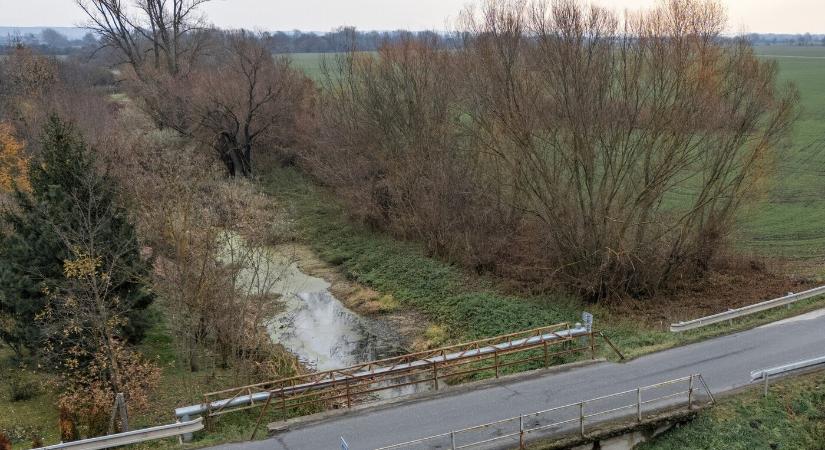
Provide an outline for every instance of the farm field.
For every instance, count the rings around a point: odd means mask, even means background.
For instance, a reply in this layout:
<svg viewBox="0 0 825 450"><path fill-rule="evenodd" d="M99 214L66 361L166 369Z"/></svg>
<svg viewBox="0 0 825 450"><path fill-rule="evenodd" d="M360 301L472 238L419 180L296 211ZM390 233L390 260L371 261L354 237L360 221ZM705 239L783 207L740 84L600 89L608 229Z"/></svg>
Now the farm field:
<svg viewBox="0 0 825 450"><path fill-rule="evenodd" d="M765 256L782 257L812 263L825 259L825 229L822 225L825 220L825 47L799 47L765 46L756 48L757 53L776 60L779 64L781 80L794 82L799 89L801 112L797 122L777 164L775 175L766 198L754 205L741 216L741 233L737 240L739 246ZM822 269L818 269L816 275L823 275Z"/></svg>
<svg viewBox="0 0 825 450"><path fill-rule="evenodd" d="M276 56L286 56L290 59L293 66L305 72L308 77L316 81L320 80L322 76L321 64L325 55L330 58L334 58L335 53L294 53L290 54L276 54Z"/></svg>

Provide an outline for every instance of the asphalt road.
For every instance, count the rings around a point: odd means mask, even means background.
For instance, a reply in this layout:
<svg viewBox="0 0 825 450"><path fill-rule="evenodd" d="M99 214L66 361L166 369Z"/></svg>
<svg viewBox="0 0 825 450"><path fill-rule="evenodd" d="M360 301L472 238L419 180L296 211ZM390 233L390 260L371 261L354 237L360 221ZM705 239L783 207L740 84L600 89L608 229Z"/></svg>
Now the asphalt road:
<svg viewBox="0 0 825 450"><path fill-rule="evenodd" d="M305 450L340 449L340 436L344 436L352 450L367 450L476 425L653 384L700 372L714 393L721 393L750 384L750 371L825 355L825 309L750 330L648 355L626 363L603 362L558 373L541 373L525 378L504 380L472 390L443 391L440 395L346 414L284 432L266 440L224 445L216 448L223 450Z"/></svg>

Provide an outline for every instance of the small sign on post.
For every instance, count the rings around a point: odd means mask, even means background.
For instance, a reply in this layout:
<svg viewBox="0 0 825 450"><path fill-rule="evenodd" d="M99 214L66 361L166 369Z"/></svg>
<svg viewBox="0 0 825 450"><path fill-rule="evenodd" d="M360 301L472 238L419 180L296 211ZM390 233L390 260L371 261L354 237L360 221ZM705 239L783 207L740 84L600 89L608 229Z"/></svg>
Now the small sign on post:
<svg viewBox="0 0 825 450"><path fill-rule="evenodd" d="M587 312L583 312L582 315L582 319L584 327L587 329L588 333L592 332L593 324L593 316L592 314Z"/></svg>
<svg viewBox="0 0 825 450"><path fill-rule="evenodd" d="M341 450L349 450L349 447L343 436L340 437L341 445Z"/></svg>

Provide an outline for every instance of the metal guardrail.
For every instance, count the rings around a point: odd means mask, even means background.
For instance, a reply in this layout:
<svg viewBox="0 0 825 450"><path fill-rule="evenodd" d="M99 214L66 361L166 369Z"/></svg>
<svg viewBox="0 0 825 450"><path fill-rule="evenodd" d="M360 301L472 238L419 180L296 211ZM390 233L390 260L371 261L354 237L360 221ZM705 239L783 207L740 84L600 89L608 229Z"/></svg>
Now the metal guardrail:
<svg viewBox="0 0 825 450"><path fill-rule="evenodd" d="M761 370L753 371L750 373L751 381L761 380L764 384L764 395L767 396L770 377L802 369L810 368L820 365L825 365L825 356L809 359Z"/></svg>
<svg viewBox="0 0 825 450"><path fill-rule="evenodd" d="M671 332L681 332L702 327L713 324L730 320L782 306L789 305L798 301L814 297L825 294L825 285L798 293L791 293L785 296L759 303L696 319L688 321L681 321L675 324L671 324L670 329Z"/></svg>
<svg viewBox="0 0 825 450"><path fill-rule="evenodd" d="M204 428L202 417L195 420L148 428L121 433L64 443L43 447L39 450L56 450L60 449L81 450L97 450L150 441L193 433Z"/></svg>
<svg viewBox="0 0 825 450"><path fill-rule="evenodd" d="M672 402L685 395L686 405L690 409L695 403L696 390L701 386L707 394L710 402L716 401L700 373L689 376L565 405L462 429L383 447L375 450L392 450L406 448L423 448L421 444L426 444L428 448L442 448L454 450L483 446L502 440L508 440L521 449L525 448L527 438L530 433L557 431L562 431L561 427L565 425L583 438L586 436L586 425L597 423L591 420L596 417L607 419L621 417L621 412L625 411L624 415L632 414L634 421L640 423L644 421L645 407L649 407L648 412L659 410L664 406L663 402ZM660 395L653 397L645 397L645 392L665 391ZM476 433L478 440L469 440L463 436ZM563 416L564 410L573 410L573 415ZM633 399L630 403L620 403L625 399L629 397ZM671 387L675 389L687 388L674 392L667 391Z"/></svg>
<svg viewBox="0 0 825 450"><path fill-rule="evenodd" d="M751 380L754 381L758 379L761 379L765 376L772 376L801 369L812 367L825 364L825 356L821 357L805 360L765 369L754 371L751 372Z"/></svg>

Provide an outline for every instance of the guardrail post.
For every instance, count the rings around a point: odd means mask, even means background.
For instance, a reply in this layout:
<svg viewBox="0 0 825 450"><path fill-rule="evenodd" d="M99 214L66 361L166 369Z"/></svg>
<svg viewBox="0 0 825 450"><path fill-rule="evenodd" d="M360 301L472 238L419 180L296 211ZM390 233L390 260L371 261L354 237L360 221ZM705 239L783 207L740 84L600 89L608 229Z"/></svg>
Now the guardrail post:
<svg viewBox="0 0 825 450"><path fill-rule="evenodd" d="M585 427L584 406L585 402L580 402L579 406L580 420L580 434L583 439L585 436Z"/></svg>
<svg viewBox="0 0 825 450"><path fill-rule="evenodd" d="M710 399L711 403L715 403L715 399L712 392L711 391L704 378L701 374L698 374L699 380L704 387L704 388L708 395Z"/></svg>
<svg viewBox="0 0 825 450"><path fill-rule="evenodd" d="M193 434L191 433L186 433L181 436L178 437L183 440L182 441L181 443L186 442L190 442L193 438ZM192 419L187 415L183 415L178 421L175 422L188 422Z"/></svg>
<svg viewBox="0 0 825 450"><path fill-rule="evenodd" d="M438 381L437 366L437 362L433 362L432 364L433 374L433 380L434 390L439 390Z"/></svg>
<svg viewBox="0 0 825 450"><path fill-rule="evenodd" d="M524 430L524 425L523 420L524 416L520 414L519 421L519 450L523 450L527 447L525 447Z"/></svg>
<svg viewBox="0 0 825 450"><path fill-rule="evenodd" d="M499 378L499 359L498 352L496 349L494 352L495 377L495 378Z"/></svg>
<svg viewBox="0 0 825 450"><path fill-rule="evenodd" d="M204 396L204 400L206 407L204 418L204 426L207 430L211 430L212 420L211 401L208 396Z"/></svg>
<svg viewBox="0 0 825 450"><path fill-rule="evenodd" d="M591 359L595 359L596 358L595 351L595 341L594 334L592 331L589 333L590 343L590 347Z"/></svg>
<svg viewBox="0 0 825 450"><path fill-rule="evenodd" d="M638 422L642 422L642 408L641 391L641 387L637 388L637 418Z"/></svg>
<svg viewBox="0 0 825 450"><path fill-rule="evenodd" d="M693 384L694 375L691 375L689 379L688 398L688 409L690 410L692 407L693 388L694 382Z"/></svg>

